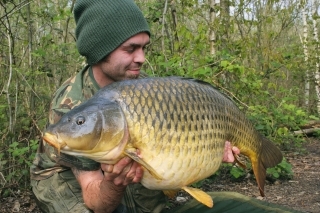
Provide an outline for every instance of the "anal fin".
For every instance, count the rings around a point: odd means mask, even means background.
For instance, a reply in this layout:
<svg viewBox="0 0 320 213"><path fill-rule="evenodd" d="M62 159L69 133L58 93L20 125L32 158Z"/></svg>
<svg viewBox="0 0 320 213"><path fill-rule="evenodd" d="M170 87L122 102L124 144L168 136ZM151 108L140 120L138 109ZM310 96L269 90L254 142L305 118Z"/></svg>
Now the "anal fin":
<svg viewBox="0 0 320 213"><path fill-rule="evenodd" d="M244 169L246 169L247 168L244 162L241 161L239 156L236 154L234 154L235 161L238 165Z"/></svg>
<svg viewBox="0 0 320 213"><path fill-rule="evenodd" d="M210 208L214 207L213 206L213 202L212 197L203 191L199 189L185 186L181 188L186 191L188 193L194 198L198 201Z"/></svg>

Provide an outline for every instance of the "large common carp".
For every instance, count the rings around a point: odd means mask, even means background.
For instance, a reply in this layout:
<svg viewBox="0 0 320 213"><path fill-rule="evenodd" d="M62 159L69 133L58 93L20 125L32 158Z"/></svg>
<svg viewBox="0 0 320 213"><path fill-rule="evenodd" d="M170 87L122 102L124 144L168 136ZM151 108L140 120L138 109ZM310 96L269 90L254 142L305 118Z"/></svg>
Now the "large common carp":
<svg viewBox="0 0 320 213"><path fill-rule="evenodd" d="M229 141L240 149L242 154L250 158L255 176L262 196L264 196L264 187L266 175L266 168L276 166L282 159L282 155L279 149L270 141L257 132L253 126L238 108L235 103L209 84L198 80L176 77L169 77L165 78L149 78L116 82L103 88L90 99L67 113L54 125L49 126L44 135L44 140L62 152L67 154L87 157L101 163L115 164L121 157L128 156L142 165L146 169L141 183L147 188L168 191L175 191L183 189L196 199L209 207L213 206L212 198L203 191L187 186L211 175L217 171L222 161L225 142Z"/></svg>

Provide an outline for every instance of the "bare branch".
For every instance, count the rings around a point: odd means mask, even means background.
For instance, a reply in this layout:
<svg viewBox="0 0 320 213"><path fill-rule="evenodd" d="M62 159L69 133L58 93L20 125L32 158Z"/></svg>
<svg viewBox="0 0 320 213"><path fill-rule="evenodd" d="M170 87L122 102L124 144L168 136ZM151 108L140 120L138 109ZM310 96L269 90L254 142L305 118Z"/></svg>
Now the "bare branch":
<svg viewBox="0 0 320 213"><path fill-rule="evenodd" d="M31 1L30 0L26 0L22 2L20 2L20 3L16 5L12 2L14 5L14 6L10 11L6 11L5 15L1 16L0 19L0 20L6 17L8 17L17 11L21 9L27 5L31 3ZM0 3L1 7L2 7L6 10L7 7L6 7L4 3L0 1Z"/></svg>

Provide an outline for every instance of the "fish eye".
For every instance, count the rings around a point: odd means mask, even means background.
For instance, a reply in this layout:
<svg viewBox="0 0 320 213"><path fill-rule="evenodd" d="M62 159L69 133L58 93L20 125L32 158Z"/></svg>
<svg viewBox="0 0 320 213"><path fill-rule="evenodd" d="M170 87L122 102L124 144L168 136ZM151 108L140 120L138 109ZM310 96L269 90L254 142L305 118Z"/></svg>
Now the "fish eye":
<svg viewBox="0 0 320 213"><path fill-rule="evenodd" d="M85 123L85 118L82 116L78 116L80 117L77 117L76 123L77 125L81 125Z"/></svg>

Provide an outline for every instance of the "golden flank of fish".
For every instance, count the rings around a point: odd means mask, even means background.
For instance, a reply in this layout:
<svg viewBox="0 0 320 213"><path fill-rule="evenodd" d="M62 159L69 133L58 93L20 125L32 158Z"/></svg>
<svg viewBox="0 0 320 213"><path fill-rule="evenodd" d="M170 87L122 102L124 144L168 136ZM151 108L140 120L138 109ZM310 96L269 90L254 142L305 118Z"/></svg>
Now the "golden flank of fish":
<svg viewBox="0 0 320 213"><path fill-rule="evenodd" d="M175 77L166 78L151 78L123 81L115 83L103 88L94 96L86 102L66 113L57 124L49 126L43 137L45 141L62 152L71 155L87 157L101 163L115 164L121 157L128 156L142 165L145 169L142 184L149 189L162 190L167 194L183 189L196 199L209 207L213 206L212 198L201 190L189 187L190 184L206 178L217 171L222 161L225 141L229 141L240 149L242 154L249 157L262 196L264 196L264 187L266 175L266 168L275 166L283 159L280 151L274 144L257 132L244 115L231 100L209 84L198 80Z"/></svg>

